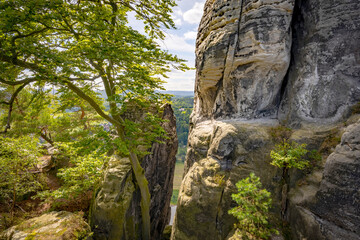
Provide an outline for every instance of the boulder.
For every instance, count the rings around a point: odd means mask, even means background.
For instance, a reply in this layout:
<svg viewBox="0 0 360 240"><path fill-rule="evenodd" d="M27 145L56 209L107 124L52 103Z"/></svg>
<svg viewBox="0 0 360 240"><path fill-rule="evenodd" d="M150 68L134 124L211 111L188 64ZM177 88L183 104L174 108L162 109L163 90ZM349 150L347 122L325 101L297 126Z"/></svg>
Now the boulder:
<svg viewBox="0 0 360 240"><path fill-rule="evenodd" d="M274 167L269 164L270 160L269 152L274 146L268 130L278 122L274 121L269 121L261 123L237 122L206 121L198 124L192 131L189 140L189 147L185 175L180 189L175 218L172 231L172 239L177 240L194 239L225 239L232 229L236 219L227 213L229 209L236 207L230 195L236 191L236 182L248 176L250 172L254 172L261 180L266 188L277 194L281 191L278 184L282 174Z"/></svg>
<svg viewBox="0 0 360 240"><path fill-rule="evenodd" d="M91 231L90 227L84 220L80 215L68 212L63 211L59 212L52 212L44 214L38 217L32 218L23 222L20 224L12 227L4 232L0 234L0 239L9 240L28 240L32 239L43 240L64 240L91 239Z"/></svg>
<svg viewBox="0 0 360 240"><path fill-rule="evenodd" d="M176 213L172 231L172 240L199 239L224 239L231 236L236 219L226 212L237 205L231 198L231 194L236 192L235 184L240 180L247 177L252 172L259 176L264 188L271 192L271 196L273 200L273 208L271 209L272 223L277 226L281 219L281 210L285 211L285 217L289 215L295 205L286 205L284 210L281 205L282 191L282 171L270 164L270 152L278 142L272 135L278 128L278 122L274 120L263 120L245 121L232 120L222 121L206 121L199 123L192 129L189 139L185 173L179 193ZM288 182L289 189L294 189L298 186L302 186L298 194L289 193L293 200L299 202L306 198L308 202L314 204L313 200L319 188L322 177L323 166L324 162L319 161L315 167L304 170L291 170ZM304 125L301 129L293 130L289 140L301 143L306 143L309 150L320 149L320 147L332 132L342 125L324 126L311 125Z"/></svg>

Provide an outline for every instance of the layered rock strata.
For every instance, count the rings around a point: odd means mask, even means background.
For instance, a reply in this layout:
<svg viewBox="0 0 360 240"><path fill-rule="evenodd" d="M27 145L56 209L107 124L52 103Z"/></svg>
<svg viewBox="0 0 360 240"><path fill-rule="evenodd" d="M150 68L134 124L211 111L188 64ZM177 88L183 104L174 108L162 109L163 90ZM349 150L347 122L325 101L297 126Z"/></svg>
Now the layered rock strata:
<svg viewBox="0 0 360 240"><path fill-rule="evenodd" d="M183 181L180 192L172 236L172 240L191 239L226 239L231 231L235 219L226 213L233 205L231 197L236 182L254 172L258 175L266 188L271 191L275 205L272 213L280 221L284 220L290 223L292 239L360 239L358 224L360 206L358 199L359 176L358 153L356 145L357 127L353 126L348 129L336 151L328 159L323 151L323 161L313 169L305 171L290 171L288 186L289 201L285 203L284 215L280 218L281 186L281 173L269 164L270 158L269 154L275 143L268 129L280 124L293 128L290 140L306 144L309 150L321 150L329 139L342 128L341 124L349 117L352 106L360 101L360 64L359 60L360 20L360 2L356 0L335 1L323 0L228 0L208 0L205 4L196 44L196 63L195 104L191 119L188 150Z"/></svg>
<svg viewBox="0 0 360 240"><path fill-rule="evenodd" d="M113 156L109 163L103 182L96 195L91 210L91 225L94 232L94 239L105 239L109 240L116 239L142 239L141 230L141 213L140 204L141 196L132 175L131 165L128 158L122 158L117 156ZM166 105L163 110L163 119L166 120L162 125L167 134L168 139L160 139L164 143L153 143L151 150L151 154L147 156L142 160L141 164L145 171L145 175L148 181L151 198L150 208L151 232L152 239L159 239L165 227L169 223L170 217L170 203L172 192L172 187L178 141L177 141L175 117L170 105Z"/></svg>
<svg viewBox="0 0 360 240"><path fill-rule="evenodd" d="M192 118L194 122L204 118L253 118L276 115L282 83L290 62L291 38L291 20L295 0L276 0L260 1L240 0L230 1L216 0L205 2L204 14L200 24L196 47L196 97L195 110Z"/></svg>
<svg viewBox="0 0 360 240"><path fill-rule="evenodd" d="M217 0L205 2L204 13L200 24L196 46L196 65L195 106L192 118L193 123L206 119L230 119L239 118L248 119L268 117L277 118L278 113L280 119L289 123L302 121L311 122L337 122L349 113L349 107L357 102L360 97L359 79L360 75L360 55L358 44L360 37L360 17L359 13L360 3L356 0L346 0L336 4L332 1L322 0L305 1L301 0L262 0L255 1L245 0L236 0L230 1Z"/></svg>
<svg viewBox="0 0 360 240"><path fill-rule="evenodd" d="M293 18L292 59L287 78L284 79L287 83L279 111L279 119L292 124L305 121L322 124L340 121L349 113L349 107L360 101L360 50L359 46L360 38L360 2L356 0L333 1L325 0L313 0L309 1L297 0Z"/></svg>

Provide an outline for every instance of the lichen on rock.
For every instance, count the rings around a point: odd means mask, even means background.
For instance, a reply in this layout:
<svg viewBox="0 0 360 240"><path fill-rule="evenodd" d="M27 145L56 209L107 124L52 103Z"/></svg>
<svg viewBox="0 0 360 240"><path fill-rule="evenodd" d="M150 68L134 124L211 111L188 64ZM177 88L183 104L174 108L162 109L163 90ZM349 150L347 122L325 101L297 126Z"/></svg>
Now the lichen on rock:
<svg viewBox="0 0 360 240"><path fill-rule="evenodd" d="M0 239L9 240L30 240L34 239L41 240L64 240L91 239L91 231L90 226L86 223L81 215L76 214L68 212L63 211L61 212L52 212L44 214L38 217L27 220L18 225L12 227L4 232L0 234Z"/></svg>

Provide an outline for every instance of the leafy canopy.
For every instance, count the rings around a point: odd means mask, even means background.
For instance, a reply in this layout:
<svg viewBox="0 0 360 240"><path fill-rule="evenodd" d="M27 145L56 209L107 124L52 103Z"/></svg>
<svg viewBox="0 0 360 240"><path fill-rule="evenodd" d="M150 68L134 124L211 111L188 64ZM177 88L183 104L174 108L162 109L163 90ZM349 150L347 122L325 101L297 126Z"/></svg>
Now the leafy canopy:
<svg viewBox="0 0 360 240"><path fill-rule="evenodd" d="M237 229L236 235L242 239L268 239L272 233L278 232L271 228L268 221L268 212L272 202L270 194L266 189L262 189L262 185L259 178L254 173L250 173L250 177L243 179L236 183L236 185L238 192L232 195L232 199L236 202L238 206L228 211L230 215L231 214L238 219L239 222L235 225Z"/></svg>
<svg viewBox="0 0 360 240"><path fill-rule="evenodd" d="M160 76L165 76L171 67L179 69L187 69L182 60L160 49L155 39L164 36L160 26L173 27L173 22L170 17L171 7L175 5L174 1L163 0L151 1L86 1L62 0L48 1L44 0L14 1L8 1L0 2L0 77L1 87L8 85L13 86L20 86L16 90L30 84L43 87L47 84L54 85L65 96L71 96L68 100L73 102L80 97L87 102L104 118L113 124L125 125L118 117L126 111L127 102L135 102L141 107L147 107L151 104L161 104L167 97L155 90L163 88ZM129 26L127 18L130 12L135 12L138 19L144 20L148 36L141 34ZM103 110L95 89L100 87L105 88L107 100L110 108L109 114ZM9 99L8 105L13 104Z"/></svg>

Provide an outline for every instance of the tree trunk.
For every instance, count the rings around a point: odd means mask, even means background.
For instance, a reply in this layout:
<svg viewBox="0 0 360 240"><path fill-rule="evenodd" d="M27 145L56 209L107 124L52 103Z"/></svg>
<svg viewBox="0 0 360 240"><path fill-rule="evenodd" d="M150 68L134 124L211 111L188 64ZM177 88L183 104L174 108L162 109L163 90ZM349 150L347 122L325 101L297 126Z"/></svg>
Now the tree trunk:
<svg viewBox="0 0 360 240"><path fill-rule="evenodd" d="M131 152L130 155L130 160L135 177L141 193L141 201L142 225L142 236L143 240L150 240L150 228L151 230L150 221L150 213L149 215L150 207L150 195L148 186L148 182L145 176L145 172L143 168L141 166L136 155L137 154L135 154Z"/></svg>

